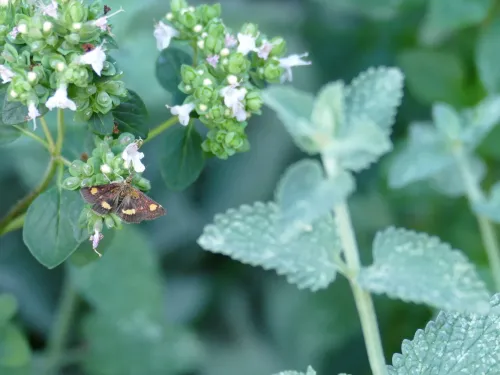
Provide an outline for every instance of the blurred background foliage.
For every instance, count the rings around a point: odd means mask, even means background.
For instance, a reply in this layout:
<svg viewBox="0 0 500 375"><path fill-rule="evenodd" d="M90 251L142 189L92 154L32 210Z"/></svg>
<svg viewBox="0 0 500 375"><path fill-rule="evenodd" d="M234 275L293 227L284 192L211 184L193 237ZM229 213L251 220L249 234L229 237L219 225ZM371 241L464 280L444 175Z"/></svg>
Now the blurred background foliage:
<svg viewBox="0 0 500 375"><path fill-rule="evenodd" d="M217 213L244 203L271 199L276 182L287 166L303 157L273 113L267 108L262 116L252 118L248 129L252 150L223 161L212 158L196 183L180 194L166 190L158 168L164 136L144 146L147 178L152 182L151 196L168 208L166 217L106 236L108 256L86 265L94 257L89 244L82 245L68 264L49 271L35 261L22 242L21 230L0 238L0 293L11 293L17 302L18 314L12 318L13 301L0 300L0 306L8 316L0 316L0 333L11 336L10 346L0 343L0 375L42 374L41 365L47 359L41 354L52 336L60 297L74 298L62 280L69 274L80 296L70 328L69 346L62 357L65 374L114 375L140 374L263 375L286 369L305 369L310 363L319 374L349 373L359 375L370 374L359 323L347 283L340 279L326 291L314 293L298 290L273 273L246 266L219 255L203 252L195 243L204 226ZM396 150L405 138L409 122L430 119L430 104L441 100L460 108L474 104L500 84L500 76L484 76L482 67L497 56L500 18L495 1L355 0L223 0L223 17L228 26L236 28L246 21L257 23L266 34L285 36L291 53L309 51L313 66L296 69L293 86L314 93L325 83L339 79L348 81L369 66L399 66L406 75L405 95L393 133ZM469 211L464 199L445 198L426 184L416 184L396 192L388 189L386 180L390 154L374 167L356 176L358 189L349 202L365 265L370 262L370 245L376 231L392 224L437 235L466 253L481 269L487 266L474 216ZM112 53L125 73L126 84L143 98L151 114L151 128L170 116L165 106L172 97L155 80L155 62L158 54L152 27L168 10L167 0L111 0L106 3L114 10L121 6L127 11L113 19L113 30L121 49ZM24 137L0 148L0 217L39 181L49 158L43 149ZM409 338L436 313L426 307L375 297L387 361L399 350L403 338ZM499 179L500 129L495 130L479 150L490 168L484 185L488 186ZM86 130L74 125L69 127L64 154L70 161L86 150ZM1 129L3 140L11 134Z"/></svg>

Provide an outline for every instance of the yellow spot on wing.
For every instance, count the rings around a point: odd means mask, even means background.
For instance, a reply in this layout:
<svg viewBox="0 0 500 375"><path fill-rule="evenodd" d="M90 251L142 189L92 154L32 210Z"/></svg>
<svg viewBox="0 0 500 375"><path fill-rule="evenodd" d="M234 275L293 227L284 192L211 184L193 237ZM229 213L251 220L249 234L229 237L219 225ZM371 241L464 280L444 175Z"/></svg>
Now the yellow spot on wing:
<svg viewBox="0 0 500 375"><path fill-rule="evenodd" d="M127 215L134 215L136 212L136 210L132 208L133 209L122 209L122 212Z"/></svg>
<svg viewBox="0 0 500 375"><path fill-rule="evenodd" d="M92 189L91 187L90 193L93 195L97 194L98 190L97 188L93 187Z"/></svg>
<svg viewBox="0 0 500 375"><path fill-rule="evenodd" d="M149 207L150 212L151 211L155 211L158 207L159 206L155 204L151 204Z"/></svg>
<svg viewBox="0 0 500 375"><path fill-rule="evenodd" d="M111 209L111 205L105 201L101 202L101 205L103 208L108 210Z"/></svg>

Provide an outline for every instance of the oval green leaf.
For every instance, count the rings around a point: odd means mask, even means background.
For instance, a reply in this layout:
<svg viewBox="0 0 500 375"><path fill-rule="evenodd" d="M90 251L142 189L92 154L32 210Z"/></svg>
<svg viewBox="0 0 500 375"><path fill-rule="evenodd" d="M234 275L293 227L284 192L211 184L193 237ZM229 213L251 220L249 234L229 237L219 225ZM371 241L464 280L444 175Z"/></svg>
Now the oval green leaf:
<svg viewBox="0 0 500 375"><path fill-rule="evenodd" d="M39 196L28 209L23 230L23 238L24 242L34 257L42 264L48 268L54 268L66 260L78 247L86 238L83 231L78 227L78 219L84 204L82 199L77 192L64 190L60 191L56 188L52 188Z"/></svg>
<svg viewBox="0 0 500 375"><path fill-rule="evenodd" d="M172 95L170 102L174 105L182 104L187 95L179 91L178 86L182 82L181 71L181 66L184 64L191 64L192 58L187 52L174 46L170 46L169 48L162 50L156 62L156 76L161 86Z"/></svg>
<svg viewBox="0 0 500 375"><path fill-rule="evenodd" d="M149 127L148 125L149 117L146 107L144 103L138 94L131 90L128 90L128 96L126 100L121 102L119 106L112 111L112 114L120 132L129 132L135 135L136 137L147 138Z"/></svg>
<svg viewBox="0 0 500 375"><path fill-rule="evenodd" d="M114 127L114 119L112 111L111 111L104 115L96 113L93 114L88 123L91 130L95 133L101 135L107 135L112 134Z"/></svg>
<svg viewBox="0 0 500 375"><path fill-rule="evenodd" d="M175 191L179 191L183 190L193 183L199 176L203 169L205 160L201 146L202 142L202 137L192 125L185 127L183 126L170 128L166 133L165 154L162 159L161 168L161 174L168 188Z"/></svg>
<svg viewBox="0 0 500 375"><path fill-rule="evenodd" d="M18 307L16 299L12 295L6 294L0 294L0 327L12 319L16 312Z"/></svg>
<svg viewBox="0 0 500 375"><path fill-rule="evenodd" d="M0 146L8 144L13 142L19 138L21 134L21 132L15 128L11 126L2 126L2 124L0 124Z"/></svg>
<svg viewBox="0 0 500 375"><path fill-rule="evenodd" d="M30 349L27 340L23 335L18 328L10 324L0 329L0 367L15 368L26 365L30 361L31 355Z"/></svg>

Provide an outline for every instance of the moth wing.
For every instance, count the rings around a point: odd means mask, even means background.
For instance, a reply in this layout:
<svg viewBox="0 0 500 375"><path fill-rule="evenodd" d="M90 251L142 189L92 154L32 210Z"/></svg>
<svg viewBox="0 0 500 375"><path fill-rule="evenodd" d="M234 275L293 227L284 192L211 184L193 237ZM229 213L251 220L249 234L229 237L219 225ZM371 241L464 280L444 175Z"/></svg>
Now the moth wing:
<svg viewBox="0 0 500 375"><path fill-rule="evenodd" d="M109 183L111 184L100 185L89 187L80 188L80 192L85 201L91 204L94 204L103 200L107 200L111 196L116 196L120 190L120 183Z"/></svg>
<svg viewBox="0 0 500 375"><path fill-rule="evenodd" d="M128 195L122 200L115 213L124 221L128 223L139 223L145 220L152 220L157 218L166 214L165 209L158 203L147 196L143 193L136 189L134 189L133 194Z"/></svg>

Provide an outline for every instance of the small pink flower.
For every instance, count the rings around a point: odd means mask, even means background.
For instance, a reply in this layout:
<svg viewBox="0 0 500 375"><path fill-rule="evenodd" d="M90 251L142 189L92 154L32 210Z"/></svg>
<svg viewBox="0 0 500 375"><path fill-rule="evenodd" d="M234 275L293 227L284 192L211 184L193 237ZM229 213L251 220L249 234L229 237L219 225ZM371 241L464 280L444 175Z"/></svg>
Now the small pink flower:
<svg viewBox="0 0 500 375"><path fill-rule="evenodd" d="M303 53L305 54L297 55L298 54L291 55L285 58L280 59L280 66L284 68L285 72L282 77L282 82L289 81L293 81L292 67L298 66L302 66L311 65L311 62L303 60L303 58L308 56L308 53Z"/></svg>
<svg viewBox="0 0 500 375"><path fill-rule="evenodd" d="M219 55L215 55L207 57L206 61L213 67L216 68L220 58Z"/></svg>
<svg viewBox="0 0 500 375"><path fill-rule="evenodd" d="M228 34L225 35L225 47L227 48L231 48L236 46L237 44L238 43L236 38L232 35L228 33Z"/></svg>
<svg viewBox="0 0 500 375"><path fill-rule="evenodd" d="M269 55L272 50L274 46L273 44L266 40L266 41L263 42L261 46L258 50L258 57L263 58L261 59L267 60L269 56Z"/></svg>

